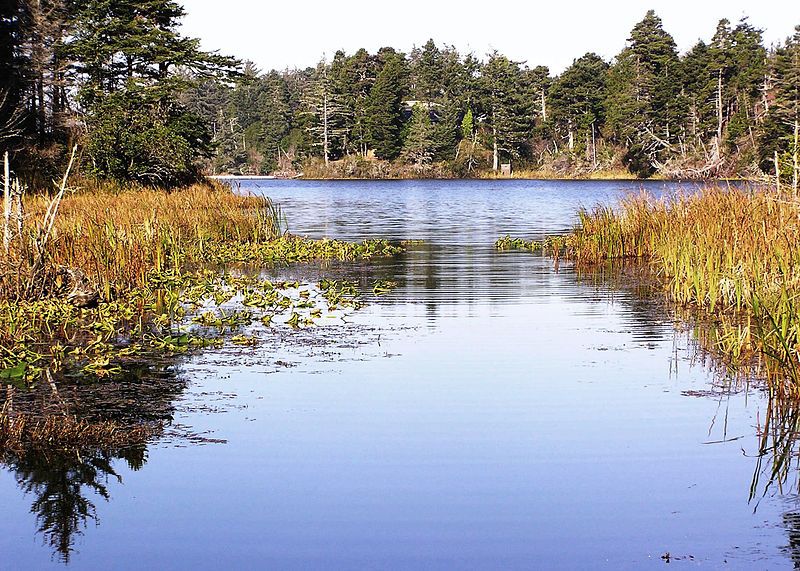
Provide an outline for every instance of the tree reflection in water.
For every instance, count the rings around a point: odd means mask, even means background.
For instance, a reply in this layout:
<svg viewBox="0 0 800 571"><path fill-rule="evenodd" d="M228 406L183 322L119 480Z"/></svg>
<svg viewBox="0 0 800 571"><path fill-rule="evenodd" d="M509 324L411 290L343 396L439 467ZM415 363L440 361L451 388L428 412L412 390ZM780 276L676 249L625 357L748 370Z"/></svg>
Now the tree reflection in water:
<svg viewBox="0 0 800 571"><path fill-rule="evenodd" d="M44 543L65 563L69 563L77 536L81 535L91 519L98 523L93 495L109 501L110 497L108 486L110 479L122 483L122 479L112 465L117 458L124 460L130 469L136 471L145 466L147 455L146 448L142 446L111 453L103 451L31 452L19 457L6 457L2 463L14 473L20 489L27 495L34 496L31 511L36 517L38 533L42 535Z"/></svg>
<svg viewBox="0 0 800 571"><path fill-rule="evenodd" d="M123 483L117 467L126 464L133 472L142 469L147 460L147 441L135 440L124 445L84 447L64 449L36 447L13 451L0 451L0 466L12 472L21 490L33 498L31 512L36 518L38 532L57 558L68 564L75 549L75 543L91 520L98 524L95 501L99 498L107 501L111 499L109 483ZM59 412L75 415L84 420L99 421L113 420L123 426L140 426L144 423L163 427L170 424L174 416L176 399L185 391L186 381L175 374L169 363L152 363L129 366L124 374L100 384L87 384L62 380L56 396ZM24 394L18 393L14 403L15 414L34 414L41 410L53 411L54 394L32 391Z"/></svg>

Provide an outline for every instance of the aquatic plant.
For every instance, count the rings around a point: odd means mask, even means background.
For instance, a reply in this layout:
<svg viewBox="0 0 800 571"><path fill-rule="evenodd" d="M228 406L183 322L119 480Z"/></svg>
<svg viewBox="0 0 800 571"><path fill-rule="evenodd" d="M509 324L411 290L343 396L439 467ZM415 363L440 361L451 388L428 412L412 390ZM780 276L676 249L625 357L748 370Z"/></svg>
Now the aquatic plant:
<svg viewBox="0 0 800 571"><path fill-rule="evenodd" d="M541 250L543 244L534 240L528 240L521 238L513 238L507 234L506 236L499 238L495 243L495 249L499 251L524 250L533 251Z"/></svg>
<svg viewBox="0 0 800 571"><path fill-rule="evenodd" d="M226 186L198 185L171 193L145 189L98 188L93 193L69 191L65 176L53 200L43 195L16 195L19 217L43 221L34 225L6 223L7 247L0 264L0 387L6 390L0 396L0 432L9 431L7 443L14 442L13 433L33 441L36 431L20 429L22 413L14 408L15 394L34 391L58 393L57 375L69 374L88 379L109 380L121 375L130 361L155 355L177 355L225 343L248 347L258 342L252 327L306 327L323 323L322 319L359 306L359 292L331 281L321 285L281 282L276 284L258 277L262 268L301 262L354 261L394 255L404 250L383 240L369 240L357 244L333 240L311 240L288 234L281 210L267 198L232 194ZM29 424L45 418L43 408L28 418ZM69 407L57 407L59 418L71 414ZM376 294L391 290L386 284L373 286ZM75 291L82 288L79 303Z"/></svg>

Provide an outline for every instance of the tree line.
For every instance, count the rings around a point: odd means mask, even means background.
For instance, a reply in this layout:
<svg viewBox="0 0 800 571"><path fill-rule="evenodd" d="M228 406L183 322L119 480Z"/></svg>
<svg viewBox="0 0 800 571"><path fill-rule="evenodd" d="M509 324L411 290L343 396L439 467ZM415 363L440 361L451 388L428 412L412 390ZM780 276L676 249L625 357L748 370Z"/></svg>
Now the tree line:
<svg viewBox="0 0 800 571"><path fill-rule="evenodd" d="M735 24L721 19L709 42L700 41L684 54L679 54L674 40L652 10L633 28L624 49L610 63L594 53L585 54L556 76L543 66L530 67L494 52L482 60L431 40L407 54L385 47L373 55L362 49L350 55L340 51L312 69L260 72L250 63L235 85L209 81L187 94L187 104L212 125L217 150L209 166L216 172L263 174L300 168L315 158L319 162L376 158L424 170L441 163L455 176L510 163L516 167L573 175L623 167L640 176L704 177L774 173L776 167L788 177L796 176L800 28L780 46L765 47L761 31L744 19Z"/></svg>
<svg viewBox="0 0 800 571"><path fill-rule="evenodd" d="M19 168L47 177L62 164L69 148L80 142L82 171L101 178L171 187L197 177L201 172L292 175L304 171L359 176L399 172L422 175L468 176L510 163L515 168L571 176L624 168L640 176L703 177L776 174L797 184L798 120L800 113L800 27L780 45L765 47L761 31L744 19L735 24L721 19L709 42L700 41L683 55L653 10L634 26L623 50L610 63L594 53L584 54L557 76L544 66L530 67L494 51L482 59L430 41L406 54L390 47L347 54L341 51L312 68L261 72L254 65L200 50L198 40L183 37L177 29L184 10L178 3L163 0L0 0L0 150L10 150Z"/></svg>

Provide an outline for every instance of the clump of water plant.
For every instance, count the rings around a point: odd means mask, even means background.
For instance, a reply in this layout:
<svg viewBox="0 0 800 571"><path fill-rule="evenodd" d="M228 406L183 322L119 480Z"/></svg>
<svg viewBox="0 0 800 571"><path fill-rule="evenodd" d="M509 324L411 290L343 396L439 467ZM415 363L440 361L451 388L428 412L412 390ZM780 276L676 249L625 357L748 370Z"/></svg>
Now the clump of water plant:
<svg viewBox="0 0 800 571"><path fill-rule="evenodd" d="M378 239L355 244L334 240L310 240L288 234L281 211L268 198L236 195L222 185L197 185L171 193L150 189L95 188L93 192L69 189L66 174L53 195L25 193L19 181L12 181L6 167L5 190L4 256L0 260L0 390L0 431L7 430L7 445L21 439L35 440L37 434L58 435L47 427L52 411L14 408L15 395L38 392L58 394L58 375L106 381L121 376L130 364L157 355L176 355L225 343L247 347L257 343L258 328L282 327L299 328L339 321L360 304L358 291L331 281L318 284L272 282L259 278L259 269L299 262L368 260L401 252L403 248ZM69 418L73 409L58 405L54 418ZM387 293L392 287L375 284L374 294ZM65 419L64 441L72 438Z"/></svg>
<svg viewBox="0 0 800 571"><path fill-rule="evenodd" d="M542 243L534 240L527 240L523 238L514 238L509 235L499 238L495 243L495 249L499 251L510 251L515 250L530 251L534 252L542 249Z"/></svg>

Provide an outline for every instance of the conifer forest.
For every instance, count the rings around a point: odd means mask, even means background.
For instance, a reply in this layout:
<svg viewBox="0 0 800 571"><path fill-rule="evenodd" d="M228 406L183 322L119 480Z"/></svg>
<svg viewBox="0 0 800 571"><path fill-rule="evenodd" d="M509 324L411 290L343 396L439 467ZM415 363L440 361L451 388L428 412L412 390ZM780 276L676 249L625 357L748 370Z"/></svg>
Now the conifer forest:
<svg viewBox="0 0 800 571"><path fill-rule="evenodd" d="M0 144L13 150L16 164L59 171L66 161L67 149L80 141L82 171L101 178L163 186L181 185L201 173L321 177L470 177L497 171L507 163L517 172L566 178L618 173L639 177L690 178L796 176L800 78L800 30L779 45L765 46L761 31L747 21L721 20L708 37L683 54L654 10L648 11L611 62L591 52L577 57L560 75L532 62L514 62L500 53L467 54L429 40L405 53L390 47L350 54L339 51L308 69L258 70L252 63L200 50L198 40L182 37L178 26L185 9L167 0L134 1L2 0L0 12Z"/></svg>

